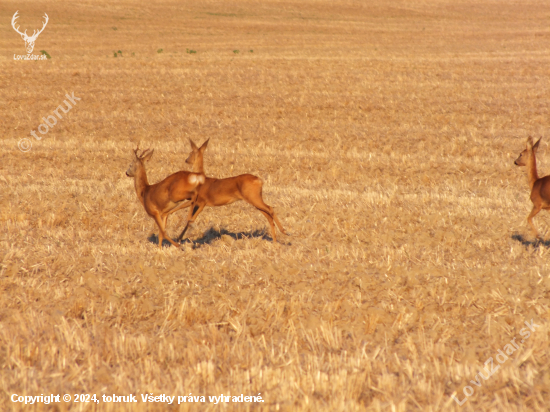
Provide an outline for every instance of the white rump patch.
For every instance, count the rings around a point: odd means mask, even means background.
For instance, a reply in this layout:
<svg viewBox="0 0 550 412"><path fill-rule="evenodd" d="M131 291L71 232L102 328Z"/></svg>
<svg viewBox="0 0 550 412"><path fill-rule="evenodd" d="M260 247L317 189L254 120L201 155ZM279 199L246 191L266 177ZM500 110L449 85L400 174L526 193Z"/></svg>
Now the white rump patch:
<svg viewBox="0 0 550 412"><path fill-rule="evenodd" d="M189 177L189 183L194 184L204 184L205 180L205 179L204 175L190 174Z"/></svg>

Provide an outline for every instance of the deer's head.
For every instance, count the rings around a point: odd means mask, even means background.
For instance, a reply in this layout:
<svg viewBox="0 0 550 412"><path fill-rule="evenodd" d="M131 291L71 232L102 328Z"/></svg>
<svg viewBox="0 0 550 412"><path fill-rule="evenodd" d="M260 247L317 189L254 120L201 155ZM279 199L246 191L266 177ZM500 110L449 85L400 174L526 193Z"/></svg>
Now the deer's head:
<svg viewBox="0 0 550 412"><path fill-rule="evenodd" d="M521 152L519 156L515 161L514 164L520 166L526 166L528 163L528 159L531 154L536 152L539 146L539 144L541 140L541 138L534 144L533 145L533 140L531 136L527 139L527 145L526 149Z"/></svg>
<svg viewBox="0 0 550 412"><path fill-rule="evenodd" d="M193 172L198 173L203 173L203 154L208 144L209 140L210 139L206 140L200 148L190 139L189 139L191 146L192 150L189 155L185 162L193 167Z"/></svg>
<svg viewBox="0 0 550 412"><path fill-rule="evenodd" d="M19 31L19 26L15 27L16 21L18 17L18 11L16 11L12 19L12 26L16 32L20 34L22 38L25 42L25 46L28 54L32 53L34 46L36 40L39 34L43 31L47 24L49 19L47 14L45 12L45 22L43 23L43 27L39 30L34 30L32 36L29 36L26 34L27 30L23 33Z"/></svg>
<svg viewBox="0 0 550 412"><path fill-rule="evenodd" d="M129 177L133 177L136 175L139 168L144 168L145 162L149 161L152 156L154 150L148 149L144 150L141 154L138 154L139 150L139 145L134 151L134 157L132 162L127 169L126 174Z"/></svg>

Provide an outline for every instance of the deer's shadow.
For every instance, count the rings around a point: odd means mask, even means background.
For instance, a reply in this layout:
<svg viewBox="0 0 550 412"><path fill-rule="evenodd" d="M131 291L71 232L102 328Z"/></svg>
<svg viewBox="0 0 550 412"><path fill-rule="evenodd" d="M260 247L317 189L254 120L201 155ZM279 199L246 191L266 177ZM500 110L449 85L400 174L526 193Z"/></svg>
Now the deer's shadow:
<svg viewBox="0 0 550 412"><path fill-rule="evenodd" d="M187 238L183 239L180 243L183 244L187 243L192 244L193 249L197 248L205 244L210 244L221 239L223 235L227 235L231 237L235 240L253 238L259 238L273 242L273 239L267 234L265 230L257 230L250 232L242 232L234 233L223 229L217 230L211 227L199 238L194 240ZM146 239L150 242L158 245L158 235L153 234ZM167 239L163 239L162 247L171 247L172 245Z"/></svg>
<svg viewBox="0 0 550 412"><path fill-rule="evenodd" d="M527 247L531 246L535 248L538 248L539 246L550 247L550 240L537 239L533 240L529 240L520 234L517 234L517 233L512 235L512 239L519 241L523 246Z"/></svg>

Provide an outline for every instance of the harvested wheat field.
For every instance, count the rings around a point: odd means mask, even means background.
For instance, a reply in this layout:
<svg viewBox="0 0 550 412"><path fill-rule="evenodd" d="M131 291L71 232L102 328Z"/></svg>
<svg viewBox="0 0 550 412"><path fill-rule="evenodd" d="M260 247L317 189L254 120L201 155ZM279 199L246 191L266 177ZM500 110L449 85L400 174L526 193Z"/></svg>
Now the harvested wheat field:
<svg viewBox="0 0 550 412"><path fill-rule="evenodd" d="M549 98L550 94L550 2L527 2L429 0L425 1L163 1L79 2L2 0L0 14L0 410L13 411L219 411L541 411L550 409L550 215L544 210L533 220L544 241L537 241L525 220L532 207L526 168L513 165L529 137L542 138L537 154L540 176L550 172ZM246 202L204 209L179 250L167 242L159 250L157 226L137 198L133 179L125 175L137 144L155 151L146 165L149 183L155 183L176 172L188 169L189 138L198 144L210 139L203 161L207 176L222 178L250 173L263 179L263 200L275 209L288 236L278 231L275 244L266 217ZM40 29L46 12L50 20L35 41L33 55L49 57L37 61L21 60L26 45L10 23L16 10L21 31ZM186 224L187 208L170 215L166 230L174 240Z"/></svg>

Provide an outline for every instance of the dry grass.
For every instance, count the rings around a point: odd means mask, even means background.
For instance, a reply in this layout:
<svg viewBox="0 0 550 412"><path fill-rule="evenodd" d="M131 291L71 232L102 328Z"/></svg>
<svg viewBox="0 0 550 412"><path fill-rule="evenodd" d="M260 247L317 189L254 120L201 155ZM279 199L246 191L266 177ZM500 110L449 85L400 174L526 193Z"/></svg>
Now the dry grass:
<svg viewBox="0 0 550 412"><path fill-rule="evenodd" d="M529 135L544 136L539 156L542 173L548 170L550 39L548 2L455 1L371 2L338 1L160 2L1 2L0 6L0 137L0 403L3 410L40 410L9 402L10 395L95 393L123 395L149 393L173 395L263 394L264 404L182 405L174 410L269 410L326 411L549 410L550 248L533 244L525 219L530 209L526 172L512 164ZM215 178L253 172L264 180L264 196L291 235L275 246L266 234L266 218L245 203L204 210L183 252L169 246L161 251L147 238L156 228L137 200L132 181L124 175L137 140L156 149L148 171L151 183L185 167L189 137L198 142L212 138L204 160L207 173ZM41 62L13 61L13 54L24 54L24 44L8 23L18 9L22 28L38 26L44 11L50 15L49 25L36 41L35 53L45 49L53 59ZM470 384L488 358L497 354L532 318L541 327L480 387ZM72 92L83 100L27 153L19 151L16 143L37 127ZM124 410L122 404L58 404L58 410ZM168 230L174 237L182 229L186 211L169 219ZM546 239L550 239L548 214L543 211L534 221ZM465 384L476 391L461 408L450 397L455 391L462 400ZM165 410L164 406L138 403L127 410Z"/></svg>

